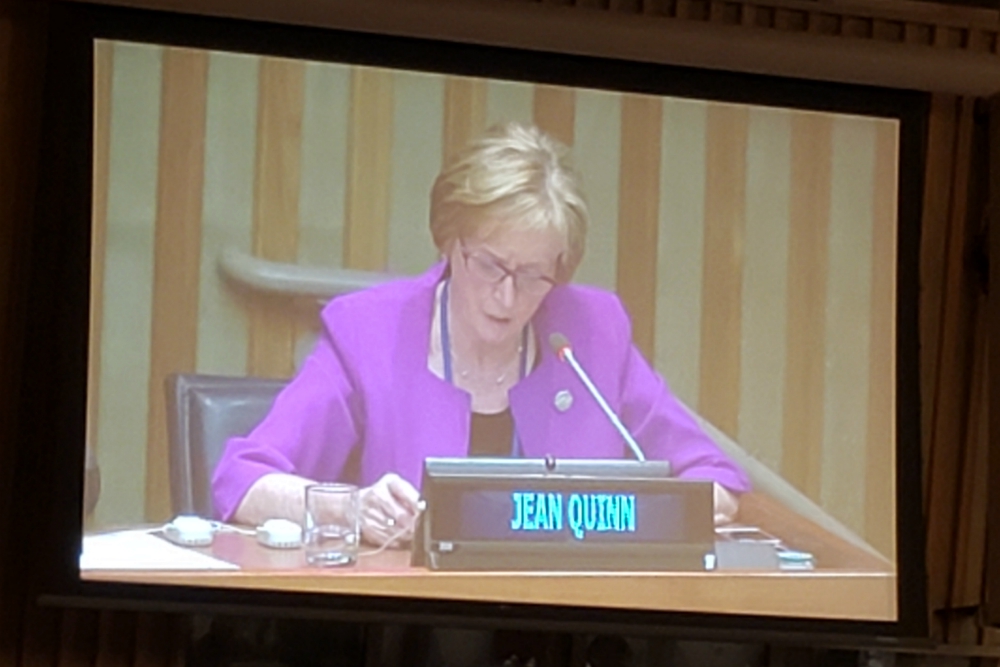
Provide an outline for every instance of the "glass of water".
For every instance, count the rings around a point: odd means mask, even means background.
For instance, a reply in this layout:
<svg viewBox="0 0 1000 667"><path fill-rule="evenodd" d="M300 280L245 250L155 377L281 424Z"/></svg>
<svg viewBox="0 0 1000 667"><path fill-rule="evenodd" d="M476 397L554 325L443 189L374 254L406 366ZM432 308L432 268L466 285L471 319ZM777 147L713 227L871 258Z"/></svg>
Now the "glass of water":
<svg viewBox="0 0 1000 667"><path fill-rule="evenodd" d="M359 526L359 491L356 485L336 483L307 485L305 492L304 542L306 558L309 565L322 567L351 565L356 562L360 535Z"/></svg>

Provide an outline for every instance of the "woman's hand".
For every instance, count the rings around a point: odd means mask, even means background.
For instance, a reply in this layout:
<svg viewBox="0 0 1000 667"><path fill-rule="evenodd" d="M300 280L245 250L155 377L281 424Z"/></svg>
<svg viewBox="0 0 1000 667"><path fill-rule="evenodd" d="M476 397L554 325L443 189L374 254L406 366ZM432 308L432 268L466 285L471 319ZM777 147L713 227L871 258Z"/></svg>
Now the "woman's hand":
<svg viewBox="0 0 1000 667"><path fill-rule="evenodd" d="M411 540L419 511L419 493L410 483L396 474L388 473L371 486L361 489L359 495L360 512L359 521L363 539L380 546L390 541L398 541L403 542Z"/></svg>

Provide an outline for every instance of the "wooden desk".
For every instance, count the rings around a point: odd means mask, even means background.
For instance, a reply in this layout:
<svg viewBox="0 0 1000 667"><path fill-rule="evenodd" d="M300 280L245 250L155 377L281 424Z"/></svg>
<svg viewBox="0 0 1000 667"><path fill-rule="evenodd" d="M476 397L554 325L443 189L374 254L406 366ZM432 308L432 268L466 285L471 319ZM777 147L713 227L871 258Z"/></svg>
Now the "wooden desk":
<svg viewBox="0 0 1000 667"><path fill-rule="evenodd" d="M205 553L240 566L240 571L151 572L147 571L85 571L84 580L203 586L236 589L266 589L294 592L315 592L497 602L551 604L645 610L717 613L735 612L758 615L891 621L896 619L896 574L892 564L835 536L765 496L750 493L742 499L740 520L781 537L790 546L809 551L817 557L817 570L805 572L718 571L714 572L504 572L491 573L445 572L409 567L409 551L387 550L375 555L359 557L358 565L341 569L320 569L307 567L303 550L272 550L259 545L254 538L234 533L220 533Z"/></svg>

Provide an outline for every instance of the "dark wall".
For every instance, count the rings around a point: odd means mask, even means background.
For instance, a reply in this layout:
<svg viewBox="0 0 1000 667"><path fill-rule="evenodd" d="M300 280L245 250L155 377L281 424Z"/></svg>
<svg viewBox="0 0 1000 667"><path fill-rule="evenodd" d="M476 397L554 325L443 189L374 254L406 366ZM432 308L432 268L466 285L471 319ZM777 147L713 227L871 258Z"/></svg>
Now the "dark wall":
<svg viewBox="0 0 1000 667"><path fill-rule="evenodd" d="M38 173L37 168L44 78L48 7L45 1L1 0L0 5L0 405L4 406L0 422L0 535L10 535L16 504L12 491L17 468L19 446L16 437L20 415L16 408L21 376L25 369L22 351L25 334L27 257ZM0 549L0 664L15 650L21 626L20 621L24 587L20 571L20 556L14 549Z"/></svg>

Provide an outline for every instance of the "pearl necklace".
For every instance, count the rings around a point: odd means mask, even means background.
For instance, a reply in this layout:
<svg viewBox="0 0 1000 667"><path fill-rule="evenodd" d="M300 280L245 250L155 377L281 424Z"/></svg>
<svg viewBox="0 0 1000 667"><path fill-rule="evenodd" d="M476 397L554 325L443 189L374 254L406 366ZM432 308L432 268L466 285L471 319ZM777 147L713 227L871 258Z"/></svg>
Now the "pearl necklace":
<svg viewBox="0 0 1000 667"><path fill-rule="evenodd" d="M445 380L449 382L453 381L452 371L453 363L457 358L450 341L448 317L448 290L449 284L446 280L441 287L439 308L440 320L440 334ZM512 363L516 358L517 362L518 377L523 377L527 369L527 357L528 325L522 329L521 338L514 357L508 362L507 367L499 376L491 379L496 385L500 386L508 379ZM468 379L472 374L469 368L458 370L459 378Z"/></svg>
<svg viewBox="0 0 1000 667"><path fill-rule="evenodd" d="M449 281L445 280L441 288L440 297L440 306L438 310L440 321L440 337L444 376L446 382L453 384L452 365L452 351L449 337L448 316L448 293ZM521 343L518 348L519 354L518 377L523 378L527 372L528 356L529 326L522 328ZM515 424L511 445L511 457L521 457L523 453ZM507 371L495 380L500 386L507 376Z"/></svg>
<svg viewBox="0 0 1000 667"><path fill-rule="evenodd" d="M520 359L524 351L524 344L519 344L516 349L515 354L508 360L506 369L498 376L494 380L496 385L502 385L517 362L518 366ZM459 369L458 376L464 380L468 380L472 375L470 368ZM452 364L459 367L459 363L458 355L452 352Z"/></svg>

